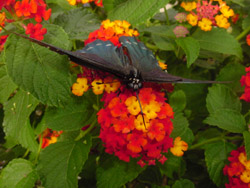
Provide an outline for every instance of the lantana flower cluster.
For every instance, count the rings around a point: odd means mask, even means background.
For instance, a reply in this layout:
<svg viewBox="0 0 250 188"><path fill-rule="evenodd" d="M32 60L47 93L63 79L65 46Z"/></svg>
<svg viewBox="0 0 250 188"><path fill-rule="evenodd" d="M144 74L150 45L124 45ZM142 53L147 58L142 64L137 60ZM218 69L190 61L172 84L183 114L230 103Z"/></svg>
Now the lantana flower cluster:
<svg viewBox="0 0 250 188"><path fill-rule="evenodd" d="M41 134L39 138L40 142L42 141L41 145L41 149L42 147L43 149L53 143L56 143L57 142L57 138L61 135L63 131L54 131L48 128L47 129L46 128L42 134Z"/></svg>
<svg viewBox="0 0 250 188"><path fill-rule="evenodd" d="M229 182L228 184L225 184L225 187L228 188L250 188L250 160L247 160L245 149L243 146L241 147L240 147L236 150L234 150L231 152L229 158L228 156L229 165L226 165L223 170L224 175L228 176Z"/></svg>
<svg viewBox="0 0 250 188"><path fill-rule="evenodd" d="M4 27L6 22L13 22L18 21L18 23L22 20L33 19L37 22L36 24L30 23L27 26L22 23L21 22L21 26L25 29L27 35L38 40L43 40L43 36L47 32L46 28L41 28L43 27L41 23L43 20L47 20L50 18L51 14L51 9L47 9L47 7L46 3L42 0L20 0L22 1L14 0L3 0L5 1L1 1L0 6L0 32L3 26ZM12 17L7 19L4 12L2 12L1 13L2 9L6 9L12 16Z"/></svg>
<svg viewBox="0 0 250 188"><path fill-rule="evenodd" d="M250 35L249 33L246 37L246 41L248 46L250 46Z"/></svg>
<svg viewBox="0 0 250 188"><path fill-rule="evenodd" d="M247 101L245 102L250 102L250 67L246 67L245 70L246 71L246 75L244 75L242 76L240 81L241 85L241 86L245 86L244 91L245 92L241 95L240 99Z"/></svg>
<svg viewBox="0 0 250 188"><path fill-rule="evenodd" d="M103 4L102 0L67 0L70 5L84 4L94 2L96 6L102 7L103 5Z"/></svg>
<svg viewBox="0 0 250 188"><path fill-rule="evenodd" d="M230 27L229 18L234 16L234 11L227 5L225 1L219 0L198 0L197 4L195 1L191 2L182 2L181 5L189 14L185 17L190 25L194 26L198 25L199 26L201 30L208 31L212 30L212 26L217 26L226 29Z"/></svg>
<svg viewBox="0 0 250 188"><path fill-rule="evenodd" d="M144 87L138 91L138 98L136 97L136 93L125 86L121 86L121 82L110 75L99 71L94 71L83 67L83 74L79 75L76 83L73 84L72 88L72 92L76 95L80 96L90 88L90 84L93 91L96 95L103 94L102 100L104 103L104 108L98 112L98 121L101 126L100 137L107 153L114 154L121 160L129 162L131 157L134 158L139 158L138 163L139 165L143 166L147 164L154 165L157 161L164 163L166 159L165 154L170 148L176 156L183 156L183 151L187 150L187 144L179 138L173 143L173 139L170 137L173 127L171 120L173 117L173 111L170 105L166 102L165 93L161 92L162 87L156 84L144 83ZM105 40L103 41L109 40L115 45L119 47L120 46L119 39L120 36L138 36L138 31L129 28L130 24L125 21L115 21L105 20L99 29L90 34L88 39L85 41L85 45L98 39ZM166 68L164 63L158 62L161 67Z"/></svg>

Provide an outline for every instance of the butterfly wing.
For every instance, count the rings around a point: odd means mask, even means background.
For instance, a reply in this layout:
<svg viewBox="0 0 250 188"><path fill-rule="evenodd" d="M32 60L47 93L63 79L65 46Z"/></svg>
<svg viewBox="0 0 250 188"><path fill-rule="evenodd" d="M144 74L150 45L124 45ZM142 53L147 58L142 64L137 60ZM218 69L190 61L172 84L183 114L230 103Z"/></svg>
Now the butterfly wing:
<svg viewBox="0 0 250 188"><path fill-rule="evenodd" d="M143 81L153 82L170 83L225 83L225 82L198 80L188 79L177 76L172 75L166 72L161 69L158 63L158 61L150 50L143 44L145 43L140 42L134 37L120 37L120 39L119 39L122 44L127 50L133 65L140 71Z"/></svg>
<svg viewBox="0 0 250 188"><path fill-rule="evenodd" d="M90 68L107 72L113 74L118 77L123 78L124 74L123 68L122 65L121 60L119 60L119 56L123 56L122 52L116 53L116 47L112 44L110 44L110 42L98 40L93 42L93 44L91 43L81 50L79 51L73 52L66 50L60 48L44 42L26 36L21 34L12 32L13 33L21 37L29 40L39 45L47 48L59 54L68 56L70 60L80 65L85 66ZM101 46L98 46L99 43L101 43ZM89 49L94 49L92 50L87 50ZM100 54L102 57L98 56ZM110 57L111 61L109 59Z"/></svg>

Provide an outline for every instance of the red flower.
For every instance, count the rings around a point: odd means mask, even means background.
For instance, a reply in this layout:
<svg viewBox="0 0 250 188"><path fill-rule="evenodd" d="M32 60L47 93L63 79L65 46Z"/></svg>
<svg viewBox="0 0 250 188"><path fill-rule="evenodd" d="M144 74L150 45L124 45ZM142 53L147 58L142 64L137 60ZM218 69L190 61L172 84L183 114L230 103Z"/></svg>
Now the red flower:
<svg viewBox="0 0 250 188"><path fill-rule="evenodd" d="M244 92L240 98L241 99L247 101L245 102L250 102L250 67L246 67L246 75L243 75L240 81L241 82L241 86L245 86Z"/></svg>
<svg viewBox="0 0 250 188"><path fill-rule="evenodd" d="M248 34L246 38L246 41L249 46L250 46L250 34Z"/></svg>
<svg viewBox="0 0 250 188"><path fill-rule="evenodd" d="M28 36L29 34L31 38L34 38L38 40L43 40L44 37L42 36L45 35L47 33L47 29L46 28L42 28L42 25L38 23L35 26L33 23L29 23L27 26L26 33Z"/></svg>
<svg viewBox="0 0 250 188"><path fill-rule="evenodd" d="M37 11L37 5L35 1L33 0L24 0L21 2L22 1L17 1L15 5L16 16L17 15L19 17L24 16L26 17L31 16L32 13L36 13Z"/></svg>

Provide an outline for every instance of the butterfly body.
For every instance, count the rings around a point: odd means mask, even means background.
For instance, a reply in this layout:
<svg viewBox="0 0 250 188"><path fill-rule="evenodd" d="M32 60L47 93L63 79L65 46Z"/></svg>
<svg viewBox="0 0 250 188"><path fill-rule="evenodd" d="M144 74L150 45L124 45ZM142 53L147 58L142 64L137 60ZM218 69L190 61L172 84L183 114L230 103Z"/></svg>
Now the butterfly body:
<svg viewBox="0 0 250 188"><path fill-rule="evenodd" d="M109 41L96 40L91 43L87 44L83 49L74 52L66 50L60 48L32 38L17 33L13 33L15 34L47 48L59 54L68 56L70 60L80 65L97 70L99 70L110 73L119 78L130 88L136 91L143 87L143 82L175 83L220 83L215 81L208 81L196 80L188 79L172 75L162 70L159 65L157 60L153 54L143 43L138 41L135 37L127 37L123 36L119 38L120 44L121 42L121 47L114 46L114 44Z"/></svg>

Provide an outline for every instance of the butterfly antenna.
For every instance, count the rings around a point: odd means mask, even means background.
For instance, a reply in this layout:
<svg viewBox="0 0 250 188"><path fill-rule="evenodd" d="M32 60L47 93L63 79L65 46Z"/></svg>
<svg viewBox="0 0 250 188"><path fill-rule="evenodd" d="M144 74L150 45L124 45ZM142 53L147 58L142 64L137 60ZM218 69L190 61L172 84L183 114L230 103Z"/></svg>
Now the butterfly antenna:
<svg viewBox="0 0 250 188"><path fill-rule="evenodd" d="M136 92L136 96L141 110L141 113L144 125L145 129L147 130L147 129L144 117L144 113L143 112L141 103L139 97L137 89L135 92Z"/></svg>

